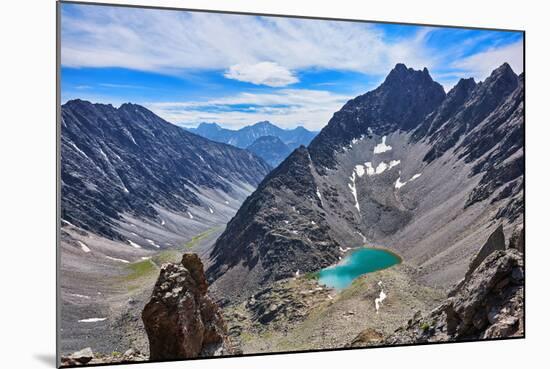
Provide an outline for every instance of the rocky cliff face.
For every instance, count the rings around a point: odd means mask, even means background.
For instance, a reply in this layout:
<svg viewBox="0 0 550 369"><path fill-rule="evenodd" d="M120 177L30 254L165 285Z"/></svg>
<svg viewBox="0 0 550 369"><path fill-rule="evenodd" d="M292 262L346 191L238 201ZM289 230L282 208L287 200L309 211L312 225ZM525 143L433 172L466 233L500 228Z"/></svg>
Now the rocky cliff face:
<svg viewBox="0 0 550 369"><path fill-rule="evenodd" d="M196 254L184 254L180 264L164 264L154 288L151 299L146 305L142 313L142 317L149 340L150 354L150 360L165 360L195 358L201 356L215 356L231 353L227 339L227 329L220 310L207 294L207 285L202 263Z"/></svg>
<svg viewBox="0 0 550 369"><path fill-rule="evenodd" d="M514 248L506 248L501 229L497 229L473 260L464 280L455 288L451 292L448 299L429 314L424 316L417 314L410 320L407 326L399 329L390 337L385 340L385 344L405 344L427 342L439 342L514 337L524 336L524 267L523 254ZM494 250L487 255L489 249Z"/></svg>
<svg viewBox="0 0 550 369"><path fill-rule="evenodd" d="M213 263L207 272L216 289L236 299L252 292L271 281L287 277L296 271L312 272L337 262L341 254L340 248L368 244L383 245L398 253L408 262L421 268L422 278L433 284L450 287L465 274L468 257L475 253L497 221L503 223L505 233L523 222L523 76L516 76L507 63L495 70L485 81L476 83L471 79L461 80L447 95L437 82L433 81L427 70L415 71L398 63L380 87L345 103L308 147L299 148L264 179L257 189L245 202L217 242L211 256Z"/></svg>
<svg viewBox="0 0 550 369"><path fill-rule="evenodd" d="M130 239L136 244L148 247L170 237L170 233L177 233L177 225L193 228L192 224L186 224L189 220L209 217L227 219L248 193L254 189L270 169L269 165L249 152L226 145L210 141L169 123L139 105L125 104L117 108L110 105L96 104L80 100L72 100L62 106L61 137L61 168L62 194L61 215L64 222L108 238L126 241ZM158 228L148 239L132 237L131 223L139 223L140 229ZM155 235L164 235L155 240Z"/></svg>

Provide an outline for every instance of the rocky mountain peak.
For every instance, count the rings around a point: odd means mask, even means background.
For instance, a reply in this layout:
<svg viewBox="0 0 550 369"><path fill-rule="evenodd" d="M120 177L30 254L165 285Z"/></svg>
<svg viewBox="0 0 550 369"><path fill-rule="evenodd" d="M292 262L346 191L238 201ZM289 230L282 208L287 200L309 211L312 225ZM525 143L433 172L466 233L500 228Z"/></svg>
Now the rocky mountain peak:
<svg viewBox="0 0 550 369"><path fill-rule="evenodd" d="M199 128L206 128L220 130L223 128L218 124L214 122L201 122L198 127Z"/></svg>
<svg viewBox="0 0 550 369"><path fill-rule="evenodd" d="M424 84L428 85L434 82L429 73L428 69L425 67L421 70L416 70L412 68L408 68L405 64L398 63L390 72L382 85L397 86L395 85L412 84L416 85L420 84Z"/></svg>
<svg viewBox="0 0 550 369"><path fill-rule="evenodd" d="M261 121L251 125L254 127L277 127L271 123L272 122L266 121Z"/></svg>
<svg viewBox="0 0 550 369"><path fill-rule="evenodd" d="M516 89L518 85L519 81L518 76L514 72L508 63L504 63L498 68L494 70L491 74L483 83L485 90L489 90L493 93L497 94L506 95Z"/></svg>
<svg viewBox="0 0 550 369"><path fill-rule="evenodd" d="M347 102L340 111L336 112L327 125L312 142L309 148L312 159L319 167L334 168L334 153L339 152L354 139L374 134L381 136L397 131L409 131L414 129L433 111L444 101L446 94L442 86L433 80L427 71L421 71L408 68L403 64L397 64L378 88L357 97Z"/></svg>

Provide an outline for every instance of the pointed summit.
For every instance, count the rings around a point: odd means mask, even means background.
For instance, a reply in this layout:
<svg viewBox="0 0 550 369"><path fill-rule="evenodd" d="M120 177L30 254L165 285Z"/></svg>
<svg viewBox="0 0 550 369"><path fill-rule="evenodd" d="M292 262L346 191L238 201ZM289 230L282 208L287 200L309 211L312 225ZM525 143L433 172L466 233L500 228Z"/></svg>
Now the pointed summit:
<svg viewBox="0 0 550 369"><path fill-rule="evenodd" d="M392 85L404 83L431 83L434 81L431 77L427 68L425 66L422 71L409 68L403 63L398 63L390 72L383 83Z"/></svg>

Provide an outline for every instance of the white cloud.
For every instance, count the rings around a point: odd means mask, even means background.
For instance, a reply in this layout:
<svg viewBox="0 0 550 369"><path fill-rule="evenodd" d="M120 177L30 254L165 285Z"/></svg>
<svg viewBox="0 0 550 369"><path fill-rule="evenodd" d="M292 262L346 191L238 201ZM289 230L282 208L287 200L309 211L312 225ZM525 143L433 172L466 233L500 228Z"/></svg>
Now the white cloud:
<svg viewBox="0 0 550 369"><path fill-rule="evenodd" d="M523 61L523 41L519 41L511 44L499 47L493 47L479 53L470 56L452 63L452 67L460 70L463 76L474 77L476 80L481 81L489 76L492 71L497 68L505 62L509 64L516 74L522 73L524 68Z"/></svg>
<svg viewBox="0 0 550 369"><path fill-rule="evenodd" d="M319 90L289 89L279 89L271 93L240 93L233 96L205 101L148 103L144 103L144 105L163 118L173 123L187 125L195 125L201 122L217 122L227 127L238 128L264 120L268 120L282 127L293 128L298 125L302 125L309 129L318 130L328 123L333 114L341 108L343 104L352 97ZM233 105L247 105L251 108L237 110L229 108ZM213 111L208 110L215 107ZM227 106L227 110L222 109Z"/></svg>
<svg viewBox="0 0 550 369"><path fill-rule="evenodd" d="M409 37L388 42L381 30L368 23L346 22L304 19L258 17L239 15L183 12L160 10L80 6L77 13L65 11L62 16L62 65L74 67L119 67L173 74L178 74L187 69L229 70L229 76L233 75L230 67L239 65L236 72L248 76L252 67L263 71L278 66L276 84L279 77L291 81L294 71L310 68L345 70L384 76L396 63L405 61L407 65L415 68L432 67L436 58L425 46L426 37L432 29L421 27ZM280 77L284 68L289 75Z"/></svg>
<svg viewBox="0 0 550 369"><path fill-rule="evenodd" d="M266 85L272 87L283 87L295 83L299 81L292 72L276 63L270 62L261 62L254 64L238 64L231 66L227 72L223 75L227 78L245 82L249 82L258 85Z"/></svg>

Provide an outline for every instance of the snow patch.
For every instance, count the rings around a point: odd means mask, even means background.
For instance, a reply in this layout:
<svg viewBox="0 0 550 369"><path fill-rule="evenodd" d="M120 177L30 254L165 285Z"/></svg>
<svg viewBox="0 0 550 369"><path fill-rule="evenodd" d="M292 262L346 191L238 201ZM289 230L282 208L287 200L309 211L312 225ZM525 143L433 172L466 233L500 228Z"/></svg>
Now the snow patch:
<svg viewBox="0 0 550 369"><path fill-rule="evenodd" d="M316 194L319 199L321 203L321 206L323 206L323 200L320 192L318 187L316 187Z"/></svg>
<svg viewBox="0 0 550 369"><path fill-rule="evenodd" d="M365 162L366 170L367 175L371 176L375 174L376 171L371 162Z"/></svg>
<svg viewBox="0 0 550 369"><path fill-rule="evenodd" d="M116 258L109 256L105 255L106 258L114 261L125 263L129 263L129 261L122 259Z"/></svg>
<svg viewBox="0 0 550 369"><path fill-rule="evenodd" d="M147 239L146 240L147 242L153 246L157 248L160 248L160 246L156 244L153 240Z"/></svg>
<svg viewBox="0 0 550 369"><path fill-rule="evenodd" d="M421 176L422 174L423 173L418 173L414 175L408 181L402 182L401 183L400 178L398 178L395 184L395 188L398 189L402 187L406 184L415 180Z"/></svg>
<svg viewBox="0 0 550 369"><path fill-rule="evenodd" d="M379 297L375 299L375 305L376 313L378 314L381 303L385 300L387 296L383 289L382 288L379 294ZM379 286L382 287L381 282L378 282Z"/></svg>
<svg viewBox="0 0 550 369"><path fill-rule="evenodd" d="M71 296L84 299L90 299L90 297L85 295L78 294L68 293L69 296Z"/></svg>
<svg viewBox="0 0 550 369"><path fill-rule="evenodd" d="M395 188L398 189L404 186L407 182L402 182L400 181L400 177L396 180L395 184Z"/></svg>
<svg viewBox="0 0 550 369"><path fill-rule="evenodd" d="M384 172L388 167L388 164L384 163L386 162L380 162L376 168L376 174L380 174Z"/></svg>
<svg viewBox="0 0 550 369"><path fill-rule="evenodd" d="M162 218L161 221L161 225L165 225L165 222Z"/></svg>
<svg viewBox="0 0 550 369"><path fill-rule="evenodd" d="M365 173L365 167L362 165L360 164L355 166L355 172L359 178L363 176Z"/></svg>
<svg viewBox="0 0 550 369"><path fill-rule="evenodd" d="M358 231L355 232L361 236L364 243L368 242L367 241L366 237L360 232Z"/></svg>
<svg viewBox="0 0 550 369"><path fill-rule="evenodd" d="M376 145L374 149L374 154L378 154L386 152L391 150L392 148L391 146L387 145L386 144L386 136L383 136L382 139L381 143Z"/></svg>
<svg viewBox="0 0 550 369"><path fill-rule="evenodd" d="M350 189L355 201L355 206L360 214L360 207L358 202L356 185L355 183L356 175L355 170L350 178L350 179L352 182L353 183L349 183L348 186Z"/></svg>
<svg viewBox="0 0 550 369"><path fill-rule="evenodd" d="M64 219L61 219L62 222L68 225L76 228L76 226L70 222Z"/></svg>
<svg viewBox="0 0 550 369"><path fill-rule="evenodd" d="M389 165L389 169L390 169L400 164L400 160L391 160Z"/></svg>
<svg viewBox="0 0 550 369"><path fill-rule="evenodd" d="M188 211L187 212L187 213L190 219L193 219L194 218L192 214Z"/></svg>
<svg viewBox="0 0 550 369"><path fill-rule="evenodd" d="M77 241L77 242L80 246L83 252L87 253L91 252L90 248L83 242L81 241Z"/></svg>
<svg viewBox="0 0 550 369"><path fill-rule="evenodd" d="M80 323L89 323L105 321L108 318L86 318L88 319L83 319L77 321Z"/></svg>
<svg viewBox="0 0 550 369"><path fill-rule="evenodd" d="M130 240L127 240L129 244L133 247L137 249L141 249L142 247L138 244Z"/></svg>
<svg viewBox="0 0 550 369"><path fill-rule="evenodd" d="M212 208L210 207L208 208L210 213L213 214L214 212Z"/></svg>

